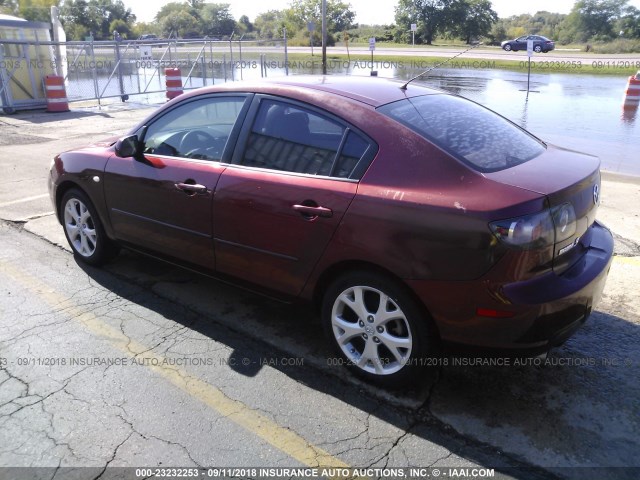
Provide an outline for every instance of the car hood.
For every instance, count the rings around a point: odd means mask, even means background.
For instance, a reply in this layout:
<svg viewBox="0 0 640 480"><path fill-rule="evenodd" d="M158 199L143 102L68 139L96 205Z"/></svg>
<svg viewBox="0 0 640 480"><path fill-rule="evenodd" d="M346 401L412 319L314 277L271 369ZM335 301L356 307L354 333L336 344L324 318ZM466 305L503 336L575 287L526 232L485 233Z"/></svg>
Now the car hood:
<svg viewBox="0 0 640 480"><path fill-rule="evenodd" d="M597 157L582 153L557 147L549 144L545 152L532 160L516 166L499 171L485 174L486 178L505 184L521 188L544 195L550 195L572 186L591 177L599 171L600 161Z"/></svg>

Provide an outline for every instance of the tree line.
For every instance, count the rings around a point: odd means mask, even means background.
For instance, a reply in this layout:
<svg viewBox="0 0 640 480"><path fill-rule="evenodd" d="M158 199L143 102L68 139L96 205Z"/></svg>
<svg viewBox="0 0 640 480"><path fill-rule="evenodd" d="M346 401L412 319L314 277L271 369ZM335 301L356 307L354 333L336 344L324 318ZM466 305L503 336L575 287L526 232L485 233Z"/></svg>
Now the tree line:
<svg viewBox="0 0 640 480"><path fill-rule="evenodd" d="M526 34L541 34L564 44L575 43L606 42L616 39L640 39L640 10L629 5L629 0L577 0L568 15L546 12L499 18L493 8L490 0L397 0L394 22L379 26L356 25L354 12L351 5L340 0L327 0L328 44L343 40L364 41L373 35L377 40L404 43L431 44L437 40L461 40L467 43L478 41L494 44ZM111 39L115 30L124 38L134 39L143 34L153 33L161 37L228 39L234 37L267 39L282 38L285 28L291 45L320 45L321 0L292 0L288 8L260 13L252 23L245 14L237 20L231 15L229 3L207 3L203 0L176 1L162 6L151 23L140 23L121 0L0 0L0 13L14 14L28 20L49 21L51 5L59 6L61 19L69 39L80 40L90 36L97 40ZM411 32L411 24L415 24L415 31Z"/></svg>
<svg viewBox="0 0 640 480"><path fill-rule="evenodd" d="M497 42L506 38L514 38L529 33L542 35L555 40L561 44L573 44L606 42L616 39L640 39L640 10L630 5L628 0L581 0L576 2L568 15L545 12L539 12L534 15L521 15L499 20L493 24L486 36L490 41Z"/></svg>
<svg viewBox="0 0 640 480"><path fill-rule="evenodd" d="M397 42L406 43L411 40L411 33L407 27L414 22L418 28L414 35L416 43L431 44L435 38L448 39L462 39L469 43L473 39L499 45L502 40L513 39L526 34L539 34L555 40L559 43L564 44L608 42L618 38L633 39L640 39L640 10L629 5L629 0L577 0L569 14L562 14L540 11L533 15L526 14L500 19L492 9L490 0L399 0L396 9L396 24L385 27L386 35L392 35Z"/></svg>

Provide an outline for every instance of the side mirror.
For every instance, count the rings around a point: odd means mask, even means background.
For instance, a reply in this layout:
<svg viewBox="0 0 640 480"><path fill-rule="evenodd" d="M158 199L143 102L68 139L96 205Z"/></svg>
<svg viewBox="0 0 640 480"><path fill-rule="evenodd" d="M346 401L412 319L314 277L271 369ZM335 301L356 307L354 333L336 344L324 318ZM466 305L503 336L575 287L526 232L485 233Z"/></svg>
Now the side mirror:
<svg viewBox="0 0 640 480"><path fill-rule="evenodd" d="M118 157L124 158L133 157L137 159L141 158L142 150L142 142L140 142L137 135L132 135L125 137L118 140L115 145L115 152Z"/></svg>

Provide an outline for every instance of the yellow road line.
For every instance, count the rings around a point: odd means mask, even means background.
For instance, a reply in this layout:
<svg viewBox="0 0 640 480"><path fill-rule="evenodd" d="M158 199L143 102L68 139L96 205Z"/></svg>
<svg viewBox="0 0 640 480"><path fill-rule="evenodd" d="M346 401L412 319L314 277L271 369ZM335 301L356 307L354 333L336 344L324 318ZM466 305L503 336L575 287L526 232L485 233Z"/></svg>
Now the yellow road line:
<svg viewBox="0 0 640 480"><path fill-rule="evenodd" d="M627 264L636 266L640 266L640 257L624 257L618 255L614 257L614 262L617 263Z"/></svg>
<svg viewBox="0 0 640 480"><path fill-rule="evenodd" d="M115 348L132 357L139 353L145 352L145 357L151 358L150 362L145 362L145 367L160 375L180 389L208 406L217 412L306 466L319 467L350 468L348 465L324 450L311 444L301 436L289 429L283 427L252 409L240 401L229 398L221 390L177 367L168 365L164 357L150 353L148 347L129 338L120 331L102 322L95 314L76 305L72 299L56 292L52 286L6 262L0 261L0 272L16 281L42 299L54 309L80 323L92 334L108 339Z"/></svg>

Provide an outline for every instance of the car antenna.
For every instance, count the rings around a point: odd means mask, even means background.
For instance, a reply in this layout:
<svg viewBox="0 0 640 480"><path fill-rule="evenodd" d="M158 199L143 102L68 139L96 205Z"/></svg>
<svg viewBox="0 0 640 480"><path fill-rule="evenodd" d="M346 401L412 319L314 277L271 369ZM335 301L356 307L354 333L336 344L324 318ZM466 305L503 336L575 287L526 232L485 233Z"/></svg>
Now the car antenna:
<svg viewBox="0 0 640 480"><path fill-rule="evenodd" d="M445 64L471 50L478 47L478 46L482 45L482 42L477 42L470 47L463 51L430 68L416 76L407 81L402 87L401 85L401 90L406 90L408 85L415 80L427 74L433 70Z"/></svg>

